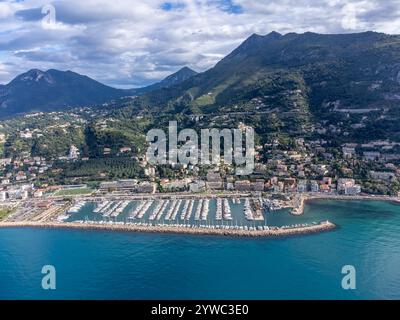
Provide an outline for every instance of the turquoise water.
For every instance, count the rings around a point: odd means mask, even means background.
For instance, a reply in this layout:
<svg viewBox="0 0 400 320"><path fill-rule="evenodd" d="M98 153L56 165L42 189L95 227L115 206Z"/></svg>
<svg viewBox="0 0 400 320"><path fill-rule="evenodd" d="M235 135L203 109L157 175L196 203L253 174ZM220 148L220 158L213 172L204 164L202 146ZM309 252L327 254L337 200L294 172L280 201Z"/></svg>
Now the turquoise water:
<svg viewBox="0 0 400 320"><path fill-rule="evenodd" d="M0 299L221 299L400 299L400 206L389 203L377 202L315 201L306 206L305 216L293 217L286 212L267 213L268 223L282 225L328 219L340 225L335 231L314 235L275 239L256 239L201 236L144 234L70 230L14 229L0 229ZM49 264L55 266L57 271L57 290L45 292L41 287L41 267ZM353 265L357 271L357 290L347 292L341 288L341 270L343 265Z"/></svg>

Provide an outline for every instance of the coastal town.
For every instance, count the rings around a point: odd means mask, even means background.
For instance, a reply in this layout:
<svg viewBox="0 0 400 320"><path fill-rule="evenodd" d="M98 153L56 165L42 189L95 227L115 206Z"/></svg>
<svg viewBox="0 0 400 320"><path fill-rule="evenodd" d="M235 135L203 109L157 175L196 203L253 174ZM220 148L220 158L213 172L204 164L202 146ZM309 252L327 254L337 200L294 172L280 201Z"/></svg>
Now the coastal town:
<svg viewBox="0 0 400 320"><path fill-rule="evenodd" d="M355 179L331 177L332 167L328 165L317 165L300 154L292 152L281 152L279 159L268 160L266 165L257 164L255 173L259 177L245 179L227 174L226 165L209 169L204 178L187 176L173 179L155 179L156 168L149 166L145 159L139 159L146 173L146 179L123 179L101 182L95 187L88 184L64 185L42 185L39 189L35 184L35 169L38 175L52 169L52 162L43 158L7 159L0 159L4 169L10 167L19 170L17 176L10 174L3 176L0 207L2 212L0 226L5 227L9 226L84 228L128 231L206 234L242 236L283 236L327 231L335 228L334 224L326 220L279 226L267 225L268 212L278 212L286 208L294 216L303 215L306 200L319 199L348 200L376 200L400 202L398 195L369 194L362 191L362 186ZM398 178L398 171L388 172L370 171L371 177L384 181L393 181ZM67 157L63 161L72 162L81 161L79 151L75 146L71 146ZM350 154L349 146L343 146L343 159L357 158L356 153ZM376 158L364 158L370 154L364 154L361 160L373 163L382 161L375 152ZM273 176L268 179L262 177L269 167ZM86 216L78 213L87 206L91 208ZM188 172L188 168L180 167L179 173ZM308 145L301 141L297 141L306 149ZM321 176L320 180L305 178ZM236 210L233 216L231 206ZM27 166L29 171L23 171Z"/></svg>
<svg viewBox="0 0 400 320"><path fill-rule="evenodd" d="M85 225L114 227L121 224L128 228L140 229L193 230L246 234L250 233L270 235L273 229L293 233L301 233L308 229L315 231L319 227L323 230L333 228L333 223L317 221L310 225L268 226L265 218L266 212L288 209L293 216L303 215L306 200L312 199L377 199L398 202L399 196L400 162L400 144L387 140L378 140L365 143L345 143L339 146L322 139L295 138L288 142L277 139L255 146L255 171L249 176L235 176L235 167L222 161L217 165L203 166L174 163L164 166L151 165L146 156L141 155L140 148L127 144L116 149L110 145L100 149L101 157L91 158L83 148L73 144L67 145L56 154L46 155L34 155L26 151L14 153L8 152L11 157L0 158L0 217L2 225L15 224ZM97 222L86 218L64 222L87 204L99 202L100 206L91 210L102 217ZM38 129L26 128L15 133L20 141L27 143L40 138L46 133ZM113 178L106 170L116 163L120 166L121 161L135 167L121 178ZM85 123L84 118L73 113L68 116L69 122L60 129L72 130L70 126ZM243 222L237 215L232 218L230 206L242 205ZM93 166L93 161L106 161L98 168ZM240 121L237 128L245 130L247 126ZM7 137L3 133L0 138L4 145ZM215 201L216 208L210 209L210 201ZM129 206L133 201L140 202L137 206ZM85 168L89 170L80 169L70 172L71 168ZM57 119L65 115L55 113ZM106 121L100 126L108 126ZM192 120L202 121L200 117ZM46 132L53 127L46 127ZM218 224L225 221L226 225Z"/></svg>
<svg viewBox="0 0 400 320"><path fill-rule="evenodd" d="M58 184L53 176L63 176L66 165L90 163L91 158L81 155L80 149L71 144L65 151L65 156L54 157L34 156L26 152L20 153L12 157L0 159L0 202L46 197L57 194L61 195L67 190L94 192L160 193L167 192L182 192L197 193L226 191L247 192L262 192L285 195L308 192L329 194L350 195L367 194L399 196L400 169L398 165L400 160L400 153L393 153L399 148L400 144L388 141L374 141L363 144L355 144L347 143L338 148L332 148L324 140L307 141L297 138L293 147L289 149L277 140L269 144L256 146L256 165L252 175L244 177L235 176L233 166L221 161L220 165L206 168L192 165L176 164L168 165L169 176L161 175L160 168L150 165L145 156L135 155L131 147L121 147L114 156L109 154L113 151L109 148L104 148L104 155L126 160L138 164L144 175L137 179L119 179L113 180L99 172L93 176L74 176L62 182L80 182L79 184L67 183ZM26 140L32 135L28 130L20 133Z"/></svg>

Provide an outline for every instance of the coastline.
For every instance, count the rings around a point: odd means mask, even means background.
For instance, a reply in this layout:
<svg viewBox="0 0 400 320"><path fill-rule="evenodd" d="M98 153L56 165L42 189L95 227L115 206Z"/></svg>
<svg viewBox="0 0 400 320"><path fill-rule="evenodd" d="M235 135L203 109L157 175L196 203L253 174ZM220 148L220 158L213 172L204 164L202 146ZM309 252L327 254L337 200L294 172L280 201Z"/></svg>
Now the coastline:
<svg viewBox="0 0 400 320"><path fill-rule="evenodd" d="M0 228L36 228L59 229L76 229L87 230L110 231L132 232L151 233L185 234L196 235L215 235L222 236L245 237L281 237L298 235L313 234L332 230L337 227L335 224L328 221L322 222L320 224L291 228L272 228L268 230L247 230L225 229L193 228L189 228L181 226L148 226L128 224L106 224L84 223L58 223L46 222L42 223L34 222L27 222L0 222Z"/></svg>
<svg viewBox="0 0 400 320"><path fill-rule="evenodd" d="M346 201L380 201L391 202L400 205L400 199L396 197L384 196L359 195L355 196L341 195L317 194L301 194L298 199L296 199L293 209L291 210L291 214L295 216L299 216L304 214L305 205L307 201L318 200L325 200Z"/></svg>

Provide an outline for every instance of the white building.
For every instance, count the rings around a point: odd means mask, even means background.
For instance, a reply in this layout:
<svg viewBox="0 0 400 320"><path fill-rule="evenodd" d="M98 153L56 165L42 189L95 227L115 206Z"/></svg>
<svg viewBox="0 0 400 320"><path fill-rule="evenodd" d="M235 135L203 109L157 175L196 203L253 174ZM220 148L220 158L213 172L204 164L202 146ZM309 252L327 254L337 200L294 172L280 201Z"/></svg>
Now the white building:
<svg viewBox="0 0 400 320"><path fill-rule="evenodd" d="M337 191L340 193L345 193L346 189L347 188L351 188L355 186L355 180L353 179L349 179L341 178L343 179L338 179L337 187Z"/></svg>
<svg viewBox="0 0 400 320"><path fill-rule="evenodd" d="M351 187L346 187L345 190L345 195L356 195L361 193L361 186L359 185L355 185Z"/></svg>
<svg viewBox="0 0 400 320"><path fill-rule="evenodd" d="M190 184L190 192L196 193L205 191L206 189L206 183L203 181L199 180Z"/></svg>
<svg viewBox="0 0 400 320"><path fill-rule="evenodd" d="M3 202L7 200L7 193L5 191L1 191L0 194L0 202Z"/></svg>
<svg viewBox="0 0 400 320"><path fill-rule="evenodd" d="M75 160L79 158L80 154L79 150L76 146L72 145L71 146L69 152L68 159L71 160Z"/></svg>
<svg viewBox="0 0 400 320"><path fill-rule="evenodd" d="M319 185L317 181L313 180L312 182L311 180L311 192L319 192Z"/></svg>
<svg viewBox="0 0 400 320"><path fill-rule="evenodd" d="M305 180L299 180L297 186L297 192L302 193L306 192L307 190L307 181Z"/></svg>

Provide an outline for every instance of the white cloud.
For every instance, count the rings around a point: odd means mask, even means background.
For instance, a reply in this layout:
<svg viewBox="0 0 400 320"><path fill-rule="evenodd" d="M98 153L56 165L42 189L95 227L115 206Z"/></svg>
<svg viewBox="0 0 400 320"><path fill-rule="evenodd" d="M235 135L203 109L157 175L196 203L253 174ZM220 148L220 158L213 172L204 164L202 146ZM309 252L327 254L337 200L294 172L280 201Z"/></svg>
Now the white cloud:
<svg viewBox="0 0 400 320"><path fill-rule="evenodd" d="M9 81L13 76L30 68L48 68L71 69L112 85L137 86L158 80L185 65L201 71L211 67L253 33L265 34L275 30L282 33L311 31L325 33L354 32L372 30L390 33L400 33L400 3L396 0L349 0L230 0L231 4L237 6L230 11L226 0L60 0L51 2L56 9L56 23L50 28L43 28L41 21L41 9L48 1L32 0L20 2L10 1L0 2L0 54L2 62L7 64L7 72L0 72L0 84ZM163 10L162 5L168 2L173 4L170 11ZM346 6L350 4L354 14L346 16Z"/></svg>

